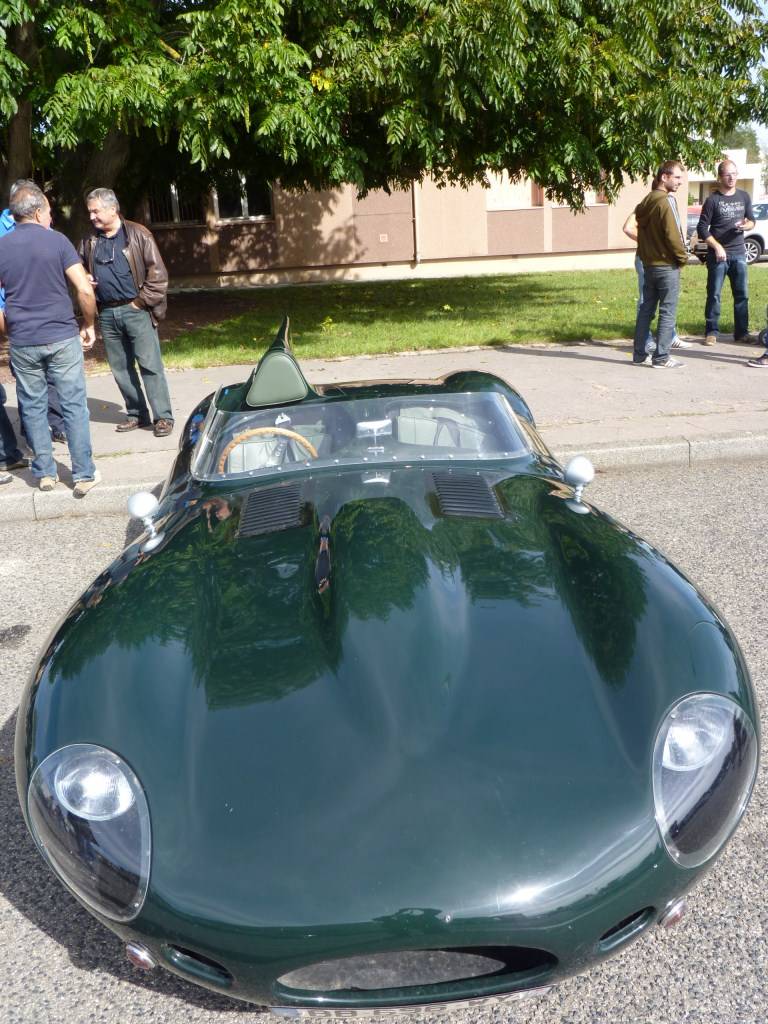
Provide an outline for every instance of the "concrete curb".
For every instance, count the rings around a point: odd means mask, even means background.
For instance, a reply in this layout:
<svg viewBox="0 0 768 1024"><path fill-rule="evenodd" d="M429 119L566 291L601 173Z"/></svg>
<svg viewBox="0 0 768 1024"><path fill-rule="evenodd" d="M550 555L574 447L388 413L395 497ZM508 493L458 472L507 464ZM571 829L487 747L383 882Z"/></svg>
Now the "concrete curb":
<svg viewBox="0 0 768 1024"><path fill-rule="evenodd" d="M703 461L754 459L768 459L768 434L742 434L691 440L681 437L661 442L653 441L621 445L605 444L557 449L553 452L563 465L575 455L584 455L592 461L598 471L631 467L645 468L666 465L679 465L686 468ZM21 492L11 490L12 484L0 491L0 522L26 521L33 522L59 518L106 515L126 515L128 497L140 490L154 490L162 485L164 477L158 480L141 480L119 484L101 484L84 499L76 499L69 488L61 484L52 493L45 493L28 486Z"/></svg>

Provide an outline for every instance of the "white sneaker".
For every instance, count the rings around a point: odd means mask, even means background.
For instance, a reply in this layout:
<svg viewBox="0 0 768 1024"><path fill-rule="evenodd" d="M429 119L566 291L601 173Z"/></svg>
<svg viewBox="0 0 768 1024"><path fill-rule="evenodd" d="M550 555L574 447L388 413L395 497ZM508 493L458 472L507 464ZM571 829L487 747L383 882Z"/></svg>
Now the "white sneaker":
<svg viewBox="0 0 768 1024"><path fill-rule="evenodd" d="M99 471L95 470L93 479L87 479L76 481L73 491L74 497L79 498L85 497L89 491L101 481L101 476Z"/></svg>
<svg viewBox="0 0 768 1024"><path fill-rule="evenodd" d="M10 473L4 472L0 472L0 485L10 483L13 481L13 477Z"/></svg>
<svg viewBox="0 0 768 1024"><path fill-rule="evenodd" d="M670 349L684 349L693 348L692 343L683 340L678 336L676 334L671 343Z"/></svg>
<svg viewBox="0 0 768 1024"><path fill-rule="evenodd" d="M53 491L57 483L57 477L44 476L39 479L39 489L44 492L48 492Z"/></svg>
<svg viewBox="0 0 768 1024"><path fill-rule="evenodd" d="M652 364L654 368L680 368L684 366L683 363L670 357L669 356L665 362L660 362Z"/></svg>

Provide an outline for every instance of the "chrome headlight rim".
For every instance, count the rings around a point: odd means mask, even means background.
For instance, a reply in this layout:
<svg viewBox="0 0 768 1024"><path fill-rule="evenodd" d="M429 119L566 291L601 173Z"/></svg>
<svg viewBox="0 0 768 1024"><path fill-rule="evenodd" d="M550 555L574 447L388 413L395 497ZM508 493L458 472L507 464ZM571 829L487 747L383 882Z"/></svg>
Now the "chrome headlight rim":
<svg viewBox="0 0 768 1024"><path fill-rule="evenodd" d="M40 761L30 775L26 799L27 818L32 836L43 858L60 881L84 906L96 914L120 923L132 921L140 914L147 897L152 856L152 832L148 803L140 779L129 763L118 753L100 744L76 742L58 747ZM112 765L130 790L131 800L121 799L113 813L79 813L72 801L62 800L62 780L66 764L82 766L82 759L90 756L96 762ZM122 900L111 900L98 888L109 878L110 870L124 891ZM88 853L98 862L99 871L88 873Z"/></svg>
<svg viewBox="0 0 768 1024"><path fill-rule="evenodd" d="M690 869L701 868L713 860L730 839L746 811L756 782L759 759L759 728L750 710L734 695L708 691L695 691L684 695L669 707L660 724L654 742L652 758L652 788L655 818L664 849L676 867ZM676 816L685 804L685 794L672 813L664 798L664 782L675 776L682 783L689 779L690 790L708 769L710 774L719 763L721 768L713 782L720 780L734 750L733 733L743 731L743 749L737 753L746 753L746 763L743 767L744 781L737 778L738 794L707 841L694 851L682 850L676 839L690 820L690 814L680 822ZM719 738L706 734L706 725L699 719L703 737L692 742L685 754L686 743L681 744L685 756L690 756L693 763L688 765L672 764L674 743L669 744L670 734L681 716L693 710L715 712L710 716L709 729L717 717L727 713L728 734L723 730ZM688 811L692 813L705 806L706 800L714 790L714 786L700 795L699 800L689 801Z"/></svg>

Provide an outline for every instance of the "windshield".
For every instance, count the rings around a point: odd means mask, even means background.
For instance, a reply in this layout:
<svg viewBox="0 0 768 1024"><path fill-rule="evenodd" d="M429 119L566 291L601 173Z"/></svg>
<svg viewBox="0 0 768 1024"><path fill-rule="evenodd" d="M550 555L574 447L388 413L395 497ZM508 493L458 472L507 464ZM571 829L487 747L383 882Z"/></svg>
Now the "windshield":
<svg viewBox="0 0 768 1024"><path fill-rule="evenodd" d="M233 412L220 409L214 401L194 454L192 472L197 479L218 480L323 466L397 463L419 459L433 461L493 459L528 454L531 449L524 432L505 396L494 392L454 394L407 395L310 402L277 408Z"/></svg>

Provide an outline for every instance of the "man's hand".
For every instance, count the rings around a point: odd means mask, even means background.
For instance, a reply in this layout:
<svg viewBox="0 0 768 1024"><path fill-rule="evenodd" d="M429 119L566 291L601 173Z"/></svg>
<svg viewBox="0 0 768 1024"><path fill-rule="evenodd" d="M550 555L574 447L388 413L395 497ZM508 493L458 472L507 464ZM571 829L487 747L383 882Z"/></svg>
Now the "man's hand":
<svg viewBox="0 0 768 1024"><path fill-rule="evenodd" d="M716 256L717 262L725 262L727 259L727 255L725 249L717 243L713 246Z"/></svg>
<svg viewBox="0 0 768 1024"><path fill-rule="evenodd" d="M81 344L84 351L88 351L94 346L96 338L95 330L95 326L88 327L84 327L80 329Z"/></svg>

